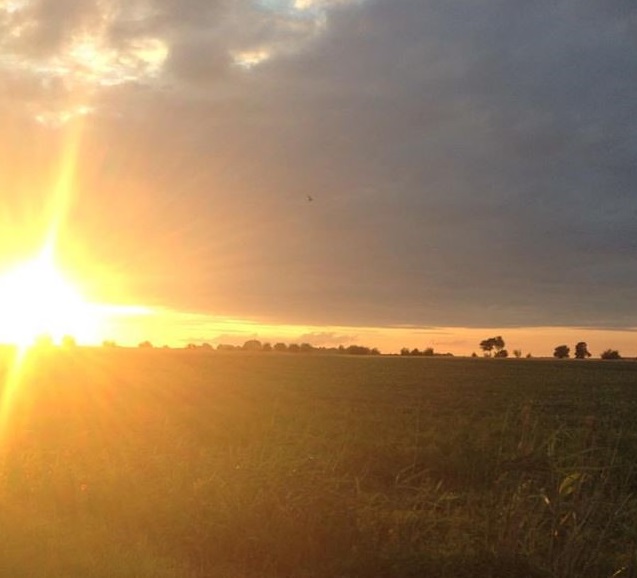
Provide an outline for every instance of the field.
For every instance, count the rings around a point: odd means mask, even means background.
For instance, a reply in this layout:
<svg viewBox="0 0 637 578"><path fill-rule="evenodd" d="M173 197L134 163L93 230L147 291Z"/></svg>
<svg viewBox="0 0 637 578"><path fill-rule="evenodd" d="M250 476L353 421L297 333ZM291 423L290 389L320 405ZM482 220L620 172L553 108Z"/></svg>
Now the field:
<svg viewBox="0 0 637 578"><path fill-rule="evenodd" d="M3 398L0 449L0 525L0 575L15 578L65 577L100 578L231 578L588 577L637 576L637 472L637 362L460 359L210 353L166 350L74 349L30 352L18 375L9 349L2 354Z"/></svg>

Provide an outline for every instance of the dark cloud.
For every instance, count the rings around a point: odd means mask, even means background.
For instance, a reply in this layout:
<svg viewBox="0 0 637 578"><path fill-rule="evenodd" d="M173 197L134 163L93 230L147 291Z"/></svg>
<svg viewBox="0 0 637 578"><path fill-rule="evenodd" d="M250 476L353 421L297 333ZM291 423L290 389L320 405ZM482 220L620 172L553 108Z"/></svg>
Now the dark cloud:
<svg viewBox="0 0 637 578"><path fill-rule="evenodd" d="M632 304L637 283L636 170L637 63L635 59L637 11L630 2L515 2L371 1L341 5L316 16L278 12L249 2L155 1L145 11L116 18L109 25L111 46L120 48L141 37L165 40L170 50L157 86L134 82L96 92L86 147L106 151L91 172L86 169L86 190L76 209L83 217L73 234L86 238L103 259L118 259L142 295L171 306L281 322L352 325L524 326L528 325L637 326ZM40 18L63 32L59 9L42 2ZM265 56L248 71L238 66L237 54L261 50ZM72 23L90 17L89 2L66 4ZM135 182L136 201L117 191L122 182ZM113 232L112 222L120 222L126 212L127 232ZM56 47L57 31L38 45ZM140 227L147 237L137 248Z"/></svg>

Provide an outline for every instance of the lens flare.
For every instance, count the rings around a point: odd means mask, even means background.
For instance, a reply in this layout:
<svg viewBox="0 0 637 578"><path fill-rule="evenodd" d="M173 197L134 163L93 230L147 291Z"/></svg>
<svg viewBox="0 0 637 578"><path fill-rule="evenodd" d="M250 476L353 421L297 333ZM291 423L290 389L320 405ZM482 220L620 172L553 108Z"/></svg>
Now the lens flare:
<svg viewBox="0 0 637 578"><path fill-rule="evenodd" d="M45 334L58 341L65 335L72 335L82 341L95 341L99 336L99 320L94 307L84 299L80 293L55 264L51 251L46 250L36 258L19 265L0 276L0 341L23 346L31 344L39 336Z"/></svg>

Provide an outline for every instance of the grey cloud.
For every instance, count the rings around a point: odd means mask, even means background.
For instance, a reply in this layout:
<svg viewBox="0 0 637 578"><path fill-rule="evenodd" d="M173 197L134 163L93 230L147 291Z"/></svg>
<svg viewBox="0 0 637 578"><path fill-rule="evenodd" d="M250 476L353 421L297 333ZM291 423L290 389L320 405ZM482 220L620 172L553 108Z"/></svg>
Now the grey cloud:
<svg viewBox="0 0 637 578"><path fill-rule="evenodd" d="M425 294L433 273L436 311L420 306L410 313L419 320L440 323L524 323L567 323L608 316L632 325L624 290L607 295L609 278L618 289L633 287L634 254L626 250L636 242L632 217L637 207L633 194L636 146L630 120L637 111L631 95L637 86L637 70L630 56L634 40L626 34L616 34L620 23L612 17L600 23L571 3L560 11L543 4L525 7L480 6L481 14L457 14L448 4L376 3L363 12L360 34L347 34L356 15L348 12L342 34L337 23L310 61L318 66L303 68L303 57L292 63L297 82L286 96L292 101L303 78L312 84L316 70L327 89L306 97L312 106L306 142L292 154L295 161L309 169L313 181L329 186L328 196L338 196L343 188L368 179L381 185L381 199L374 208L365 196L342 221L353 230L335 237L355 254L359 268L343 259L341 273L359 281L353 300L388 303L382 288L398 284L394 317L409 316L403 304L417 303L419 286ZM347 237L353 236L375 246L380 235L384 253L396 258L379 261L379 252L357 253ZM579 267L592 258L595 266ZM500 305L483 308L485 301Z"/></svg>
<svg viewBox="0 0 637 578"><path fill-rule="evenodd" d="M632 120L637 114L637 62L634 58L636 11L629 2L614 2L603 8L588 2L537 3L372 1L329 11L325 31L297 50L284 51L248 72L230 66L229 50L300 39L285 18L256 10L248 3L164 2L154 2L155 15L120 34L160 34L172 44L166 74L173 84L167 92L142 94L131 87L103 94L97 101L110 110L123 110L134 123L104 128L96 118L94 138L129 143L134 125L135 147L148 155L129 171L152 191L157 201L144 213L158 247L168 232L183 243L183 258L192 267L184 281L166 264L144 287L160 301L181 301L202 310L298 323L511 326L534 325L637 325L631 306L635 289L637 137ZM161 263L161 250L148 243L146 260Z"/></svg>

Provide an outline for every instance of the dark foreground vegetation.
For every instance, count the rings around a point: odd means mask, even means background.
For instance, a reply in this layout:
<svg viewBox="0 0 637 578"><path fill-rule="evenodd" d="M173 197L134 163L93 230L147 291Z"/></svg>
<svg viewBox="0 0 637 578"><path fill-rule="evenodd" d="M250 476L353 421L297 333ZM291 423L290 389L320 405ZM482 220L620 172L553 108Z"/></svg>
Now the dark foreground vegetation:
<svg viewBox="0 0 637 578"><path fill-rule="evenodd" d="M603 577L636 575L637 509L635 464L637 460L637 364L588 362L337 356L192 355L182 351L79 349L33 352L24 364L20 383L16 382L7 351L2 366L5 385L0 453L0 522L5 530L0 545L0 575L14 577L307 578L512 577Z"/></svg>

